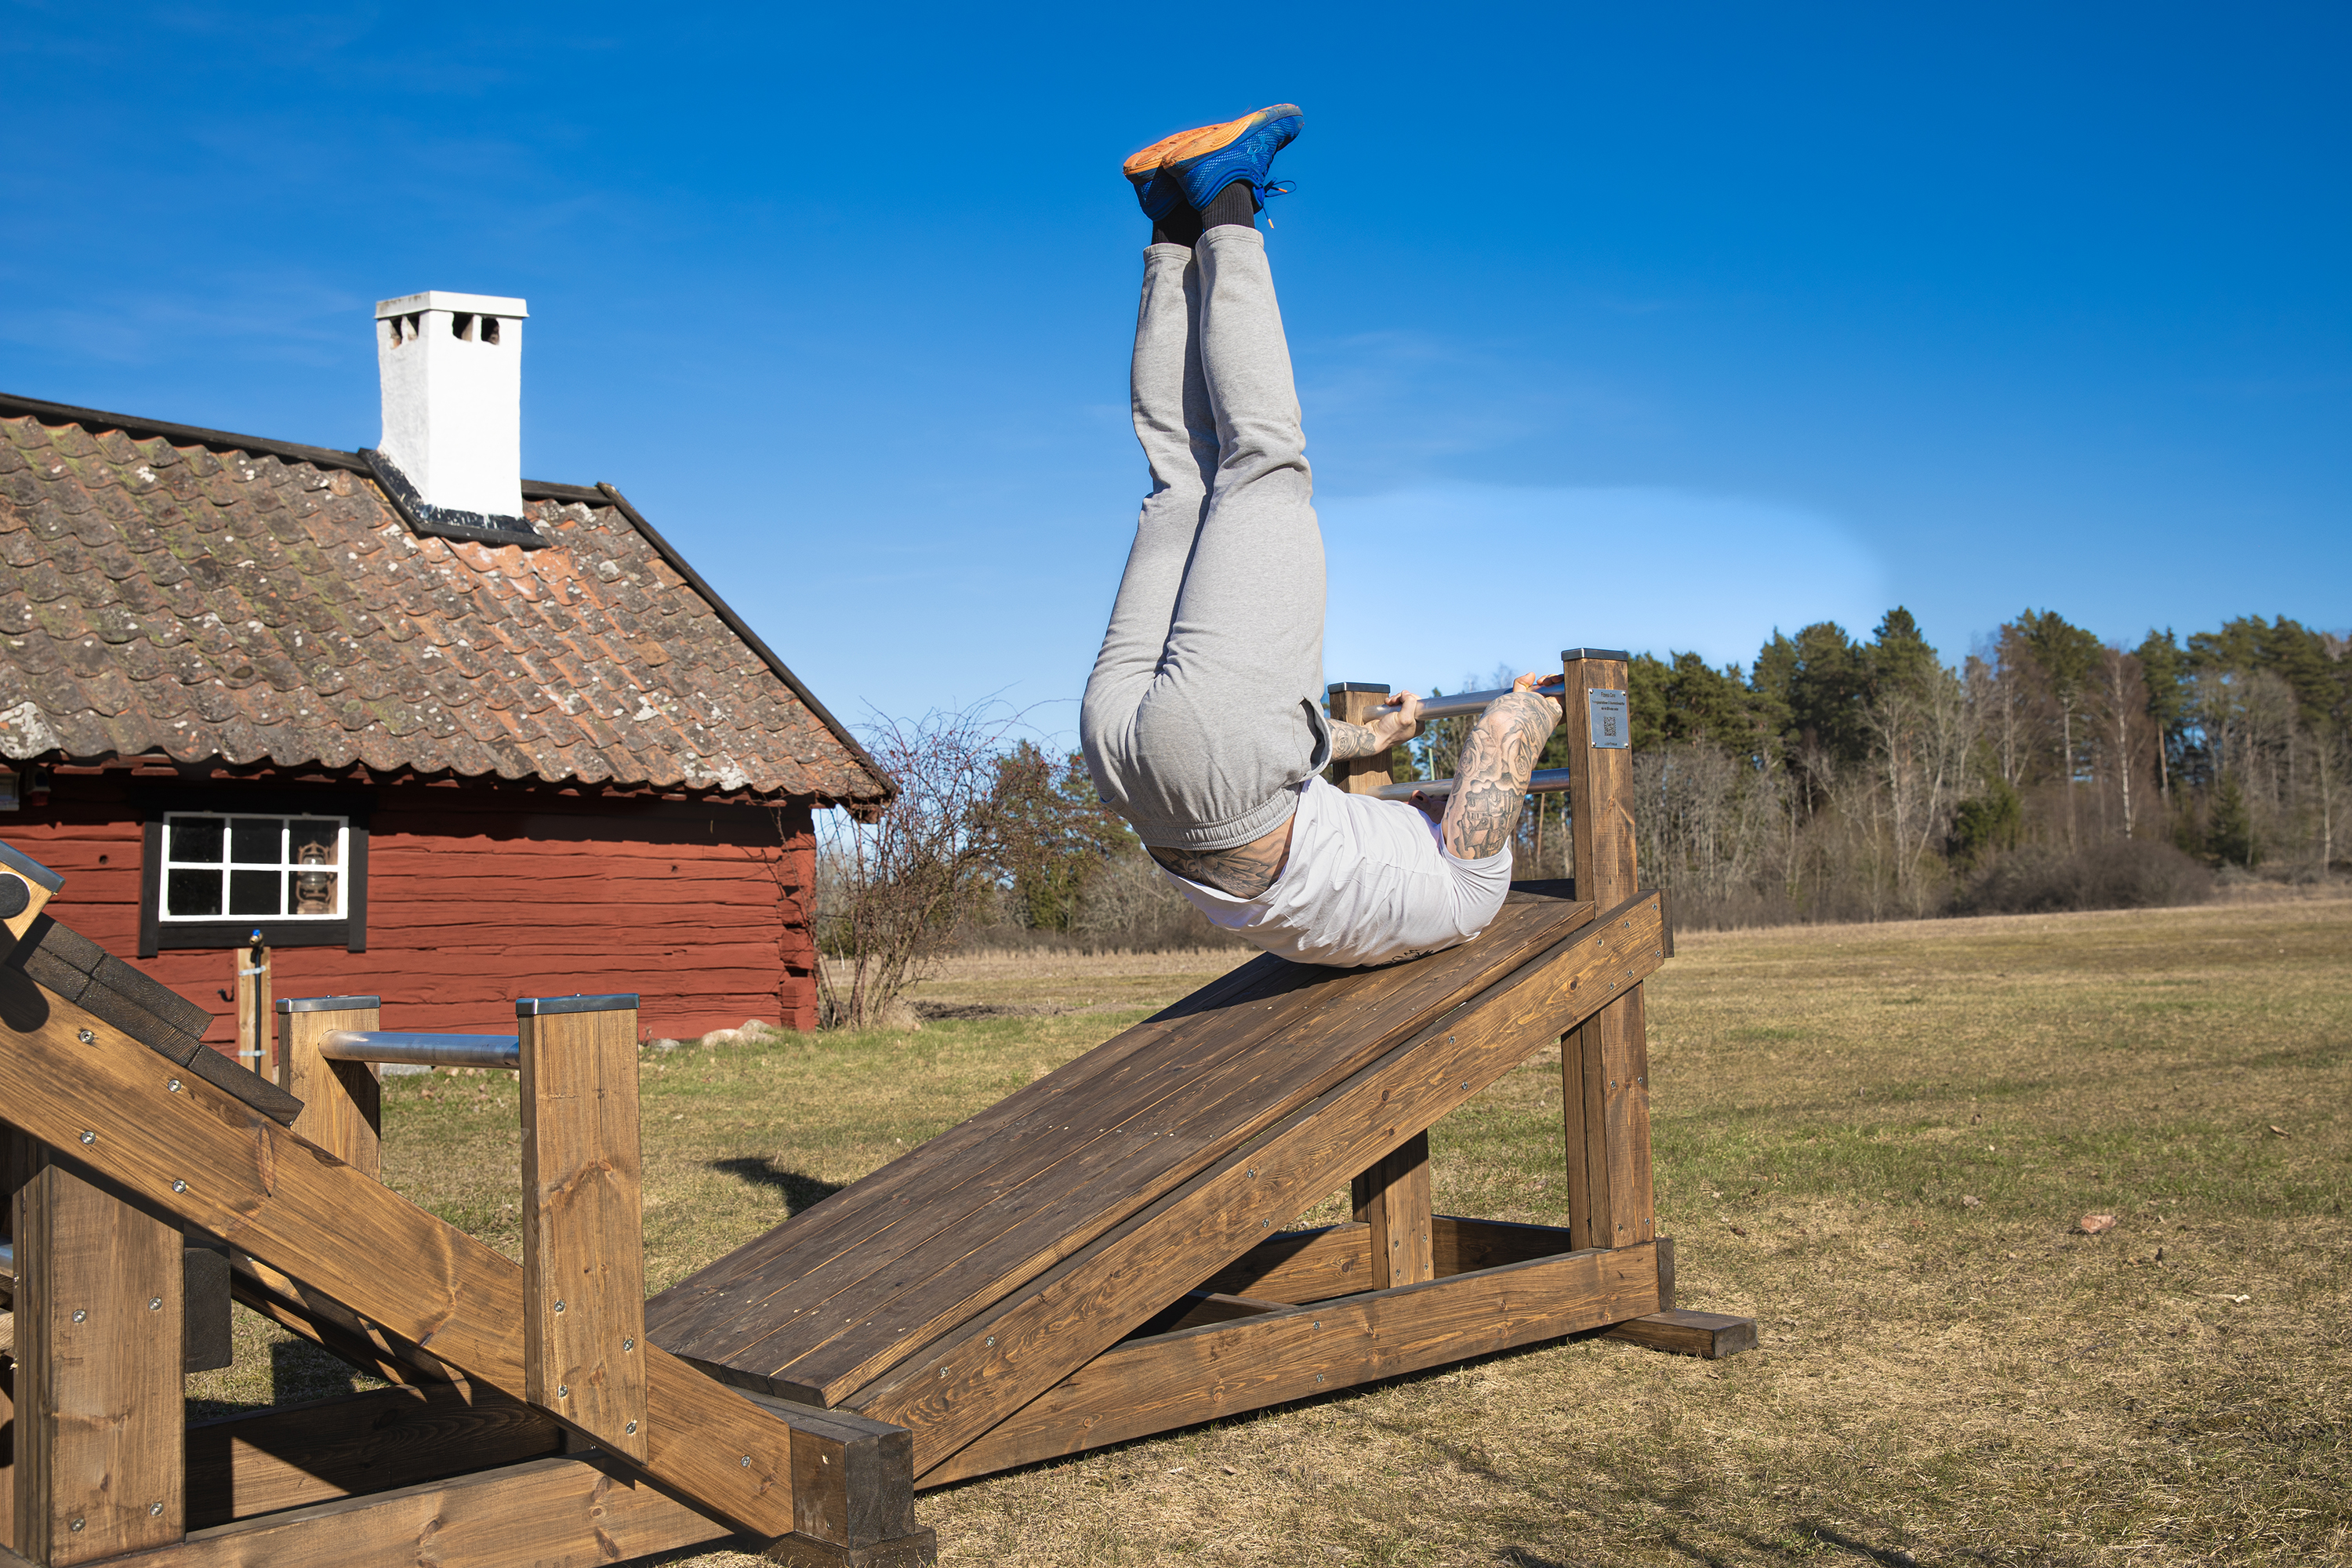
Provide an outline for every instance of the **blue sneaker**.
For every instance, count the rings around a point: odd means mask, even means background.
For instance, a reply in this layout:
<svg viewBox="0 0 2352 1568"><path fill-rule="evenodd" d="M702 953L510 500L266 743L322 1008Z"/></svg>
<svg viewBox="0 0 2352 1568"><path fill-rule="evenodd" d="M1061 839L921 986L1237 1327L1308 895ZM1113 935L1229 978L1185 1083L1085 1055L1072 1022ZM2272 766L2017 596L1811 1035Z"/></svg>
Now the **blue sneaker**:
<svg viewBox="0 0 2352 1568"><path fill-rule="evenodd" d="M1184 197L1180 183L1161 168L1167 147L1179 138L1171 136L1127 158L1122 172L1134 186L1143 212L1156 225L1163 222L1176 208L1184 205Z"/></svg>
<svg viewBox="0 0 2352 1568"><path fill-rule="evenodd" d="M1304 124L1303 112L1295 105L1279 103L1220 125L1203 127L1181 138L1182 144L1171 149L1163 168L1180 183L1186 198L1196 209L1204 210L1224 187L1237 179L1248 183L1255 210L1262 210L1270 187L1266 173L1275 155L1298 135Z"/></svg>
<svg viewBox="0 0 2352 1568"><path fill-rule="evenodd" d="M1266 174L1275 155L1303 130L1303 113L1296 105L1281 104L1260 110L1233 121L1179 132L1133 155L1126 165L1129 179L1137 181L1139 197L1146 190L1138 170L1149 166L1180 188L1182 200L1202 211L1225 186L1238 179L1248 183L1255 210L1263 208L1270 185Z"/></svg>

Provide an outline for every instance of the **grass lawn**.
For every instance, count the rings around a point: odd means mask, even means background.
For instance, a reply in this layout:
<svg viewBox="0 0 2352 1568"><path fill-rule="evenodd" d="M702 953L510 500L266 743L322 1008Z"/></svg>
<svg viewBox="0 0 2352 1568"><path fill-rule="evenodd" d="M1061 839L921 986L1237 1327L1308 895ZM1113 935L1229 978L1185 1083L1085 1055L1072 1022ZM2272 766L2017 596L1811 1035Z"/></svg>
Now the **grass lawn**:
<svg viewBox="0 0 2352 1568"><path fill-rule="evenodd" d="M1676 1236L1683 1305L1756 1315L1761 1349L1710 1364L1591 1339L1556 1343L928 1494L918 1506L951 1564L1263 1564L2323 1563L2352 1562L2352 900L1691 935L1649 989L1660 1231ZM913 1035L830 1035L649 1057L644 1068L647 1273L658 1289L1207 980L1240 954L961 962L915 994L941 1016ZM394 1188L511 1254L518 1244L516 1089L510 1075L388 1081L384 1167ZM1436 1205L1448 1212L1562 1225L1557 1058L1538 1058L1433 1133ZM216 1411L363 1385L242 1312L240 1366L189 1384ZM2086 1213L2116 1216L2106 1236L2075 1233ZM723 1551L677 1561L751 1564Z"/></svg>

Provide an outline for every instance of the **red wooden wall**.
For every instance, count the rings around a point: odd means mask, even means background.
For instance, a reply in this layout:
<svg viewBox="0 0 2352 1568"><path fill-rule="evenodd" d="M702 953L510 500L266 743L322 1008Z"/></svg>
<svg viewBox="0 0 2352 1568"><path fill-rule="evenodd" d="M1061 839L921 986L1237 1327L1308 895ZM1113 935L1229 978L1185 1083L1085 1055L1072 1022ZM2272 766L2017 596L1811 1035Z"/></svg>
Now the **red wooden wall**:
<svg viewBox="0 0 2352 1568"><path fill-rule="evenodd" d="M331 814L369 806L367 951L287 946L273 950L275 995L381 994L384 1027L513 1033L513 1000L530 995L638 992L645 1035L685 1038L754 1018L805 1030L817 1024L812 913L815 851L809 807L768 808L576 797L513 786L408 784L318 788L314 810ZM137 959L144 818L157 802L179 807L169 784L59 772L49 795L0 817L0 837L67 879L49 910L59 920L216 1015L211 1042L232 1044L235 950L170 951Z"/></svg>

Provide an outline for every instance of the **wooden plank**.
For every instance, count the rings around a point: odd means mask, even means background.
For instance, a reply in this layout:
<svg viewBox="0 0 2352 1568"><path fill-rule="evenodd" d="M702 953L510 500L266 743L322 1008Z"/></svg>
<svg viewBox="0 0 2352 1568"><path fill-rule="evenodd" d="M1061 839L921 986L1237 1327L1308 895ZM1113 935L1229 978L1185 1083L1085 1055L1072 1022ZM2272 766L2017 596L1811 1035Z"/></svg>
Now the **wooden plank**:
<svg viewBox="0 0 2352 1568"><path fill-rule="evenodd" d="M951 1482L1599 1327L1654 1310L1656 1272L1651 1247L1580 1252L1123 1343L1098 1355L962 1451L917 1476L921 1488Z"/></svg>
<svg viewBox="0 0 2352 1568"><path fill-rule="evenodd" d="M1368 1289L1370 1274L1370 1226L1358 1221L1313 1229L1277 1232L1200 1284L1202 1290L1289 1303L1310 1302Z"/></svg>
<svg viewBox="0 0 2352 1568"><path fill-rule="evenodd" d="M81 1160L132 1193L216 1236L467 1373L518 1398L523 1397L520 1268L201 1079L186 1079L179 1091L165 1089L166 1068L143 1045L0 967L0 1099L16 1124L44 1141L78 1147ZM780 1537L793 1528L788 1424L651 1345L640 1344L647 1361L648 1454L644 1468L654 1479L762 1536Z"/></svg>
<svg viewBox="0 0 2352 1568"><path fill-rule="evenodd" d="M1369 1226L1370 1288L1382 1289L1423 1281L1433 1277L1428 1137L1425 1131L1416 1134L1351 1181L1355 1219Z"/></svg>
<svg viewBox="0 0 2352 1568"><path fill-rule="evenodd" d="M1640 993L1635 988L1562 1041L1564 1142L1572 1231L1579 1247L1618 1247L1653 1240L1655 1229L1651 1157L1646 1041ZM1564 721L1569 735L1570 831L1574 872L1580 889L1606 908L1633 896L1638 887L1629 748L1593 745L1593 692L1627 690L1628 671L1622 658L1564 656Z"/></svg>
<svg viewBox="0 0 2352 1568"><path fill-rule="evenodd" d="M1663 938L1655 896L1645 896L1582 928L1493 987L1301 1110L1245 1151L1235 1152L1035 1282L1028 1290L934 1341L852 1401L849 1407L914 1431L918 1475L933 1468L1119 1338L1128 1327L1249 1249L1265 1232L1307 1208L1338 1184L1482 1090L1535 1050L1655 969Z"/></svg>
<svg viewBox="0 0 2352 1568"><path fill-rule="evenodd" d="M183 1373L224 1369L234 1364L231 1272L226 1245L201 1236L191 1237L183 1234Z"/></svg>
<svg viewBox="0 0 2352 1568"><path fill-rule="evenodd" d="M317 1505L193 1532L184 1543L120 1560L127 1568L410 1568L427 1563L446 1568L504 1568L521 1563L539 1568L593 1568L694 1546L723 1544L755 1552L761 1544L632 1472L615 1458L594 1454L543 1458L496 1470Z"/></svg>
<svg viewBox="0 0 2352 1568"><path fill-rule="evenodd" d="M13 1234L16 1269L15 1546L27 1556L52 1565L85 1563L178 1539L183 1530L183 1242L179 1226L133 1207L99 1181L39 1143L12 1140Z"/></svg>
<svg viewBox="0 0 2352 1568"><path fill-rule="evenodd" d="M522 1131L525 1396L533 1404L555 1413L606 1449L643 1463L647 1454L644 1281L635 997L518 1002Z"/></svg>
<svg viewBox="0 0 2352 1568"><path fill-rule="evenodd" d="M1576 1251L1568 1228L1441 1215L1433 1218L1434 1271L1437 1277L1448 1277Z"/></svg>
<svg viewBox="0 0 2352 1568"><path fill-rule="evenodd" d="M1369 727L1380 713L1391 690L1390 687L1354 683L1331 684L1327 692L1328 712L1333 720ZM1393 747L1386 752L1334 763L1339 789L1350 794L1369 794L1392 782Z"/></svg>
<svg viewBox="0 0 2352 1568"><path fill-rule="evenodd" d="M922 1187L898 1192L881 1235L844 1230L828 1242L837 1256L794 1275L792 1258L758 1247L769 1274L786 1279L714 1331L682 1335L656 1310L667 1344L812 1404L833 1404L894 1364L910 1349L1007 1295L1394 1044L1425 1018L1459 1002L1469 980L1492 981L1573 926L1581 905L1539 901L1510 906L1482 942L1414 964L1373 971L1307 971L1315 978L1272 1001L1202 1013L1139 1043L1114 1040L1110 1067L1089 1074L1087 1058L1039 1083L1072 1075L1061 1100L1008 1124L991 1112L991 1146L975 1150L961 1129ZM986 1162L1017 1138L1027 1142L988 1170L968 1175L959 1162ZM1139 1303L1139 1320L1162 1303Z"/></svg>
<svg viewBox="0 0 2352 1568"><path fill-rule="evenodd" d="M1749 1318L1682 1310L1665 1310L1616 1324L1604 1331L1601 1337L1622 1340L1658 1351L1718 1360L1757 1347L1757 1321Z"/></svg>
<svg viewBox="0 0 2352 1568"><path fill-rule="evenodd" d="M427 1389L395 1387L190 1424L186 1428L187 1525L196 1530L352 1496L385 1491L438 1478L513 1464L562 1451L563 1428L530 1405L488 1390L444 1384Z"/></svg>
<svg viewBox="0 0 2352 1568"><path fill-rule="evenodd" d="M13 1356L0 1359L0 1546L10 1549L11 1556L16 1537L15 1421L16 1369Z"/></svg>
<svg viewBox="0 0 2352 1568"><path fill-rule="evenodd" d="M373 996L284 998L276 1002L279 1085L304 1104L292 1127L297 1133L368 1175L381 1179L381 1083L374 1064L327 1059L319 1053L320 1039L337 1029L374 1030L381 1026L380 1000Z"/></svg>

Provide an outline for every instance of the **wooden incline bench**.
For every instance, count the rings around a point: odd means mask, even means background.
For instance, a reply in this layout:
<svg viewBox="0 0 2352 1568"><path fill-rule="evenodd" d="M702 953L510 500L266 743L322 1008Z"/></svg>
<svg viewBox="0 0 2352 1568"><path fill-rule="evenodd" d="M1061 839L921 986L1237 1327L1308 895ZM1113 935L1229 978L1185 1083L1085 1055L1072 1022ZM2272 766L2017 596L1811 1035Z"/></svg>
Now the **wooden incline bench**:
<svg viewBox="0 0 2352 1568"><path fill-rule="evenodd" d="M1672 952L1660 895L1635 889L1622 752L1601 720L1622 712L1623 655L1570 654L1570 710L1593 735L1550 786L1568 790L1580 881L1517 887L1491 930L1465 947L1379 970L1318 970L1262 956L646 1301L642 1286L635 996L522 1001L514 1037L387 1034L374 997L281 999L275 1085L205 1049L189 1005L43 914L58 879L0 845L0 1088L12 1247L0 1257L0 1416L14 1415L14 1447L0 1455L0 1563L445 1565L596 1563L725 1542L792 1563L898 1568L936 1556L912 1512L916 1490L1517 1346L1595 1330L1657 1349L1717 1357L1754 1344L1752 1321L1675 1310L1672 1241L1654 1234L1641 984ZM382 1186L376 1061L471 1060L522 1074L524 1261L518 1265ZM1570 1226L1555 1228L1432 1215L1427 1131L1439 1120L1555 1042L1562 1059ZM394 1387L190 1426L178 1379L216 1359L229 1295ZM1311 1231L1286 1227L1344 1184L1356 1218ZM1380 689L1334 688L1335 714L1357 719ZM1354 765L1349 788L1390 789L1385 759Z"/></svg>

